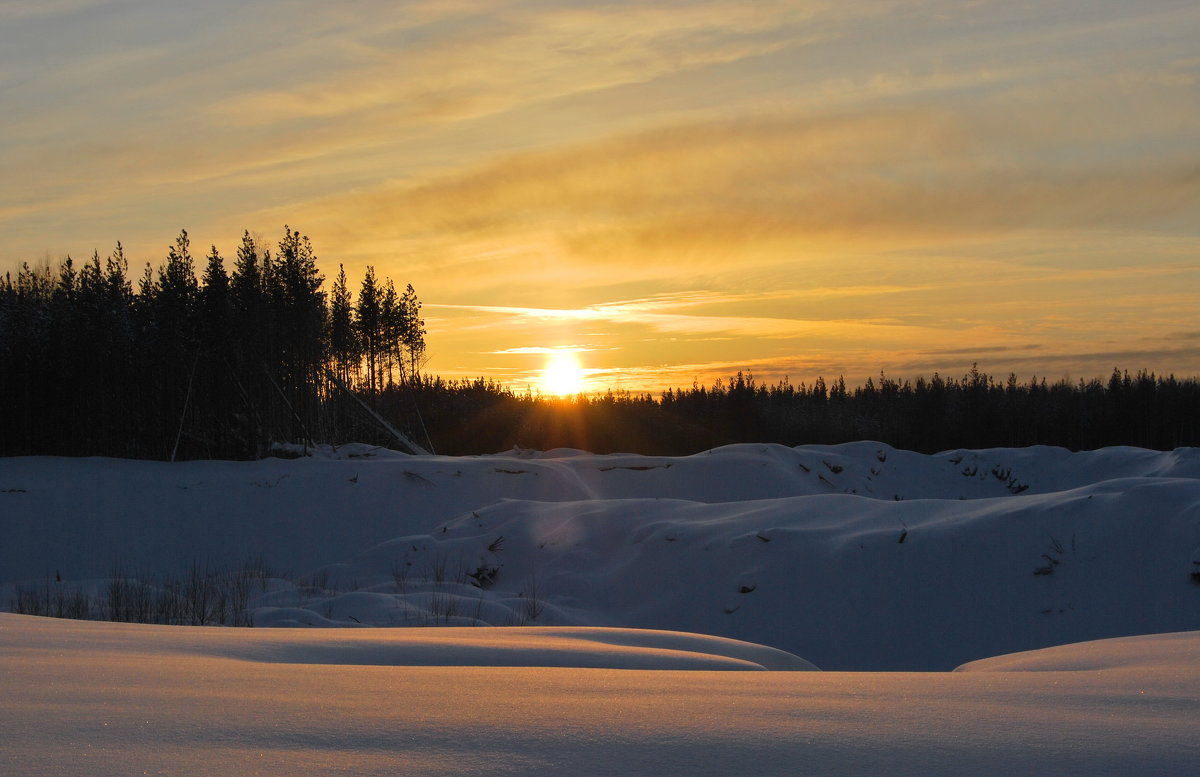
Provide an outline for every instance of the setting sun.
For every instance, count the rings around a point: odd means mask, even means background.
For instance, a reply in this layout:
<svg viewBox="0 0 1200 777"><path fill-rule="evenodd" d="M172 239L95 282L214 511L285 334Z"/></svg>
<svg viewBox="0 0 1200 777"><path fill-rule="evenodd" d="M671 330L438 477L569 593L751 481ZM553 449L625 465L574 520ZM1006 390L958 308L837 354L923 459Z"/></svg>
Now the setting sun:
<svg viewBox="0 0 1200 777"><path fill-rule="evenodd" d="M0 178L20 184L0 188L0 280L74 257L68 280L90 256L132 269L135 292L144 267L158 268L182 228L191 236L193 274L204 275L210 246L232 275L243 235L254 236L259 256L285 225L310 238L324 295L344 268L354 311L367 267L401 296L410 283L423 305L427 347L405 366L448 381L483 379L549 396L610 390L650 394L726 381L740 371L767 385L822 381L961 376L973 366L992 375L1107 380L1114 368L1191 376L1200 364L1200 175L1200 3L1175 0L933 3L860 3L762 2L361 2L350 15L331 4L257 0L233 15L217 3L0 0ZM100 145L85 130L103 116Z"/></svg>
<svg viewBox="0 0 1200 777"><path fill-rule="evenodd" d="M584 388L584 372L575 354L571 352L552 353L548 358L540 379L540 387L543 392L557 396L569 396L581 393Z"/></svg>

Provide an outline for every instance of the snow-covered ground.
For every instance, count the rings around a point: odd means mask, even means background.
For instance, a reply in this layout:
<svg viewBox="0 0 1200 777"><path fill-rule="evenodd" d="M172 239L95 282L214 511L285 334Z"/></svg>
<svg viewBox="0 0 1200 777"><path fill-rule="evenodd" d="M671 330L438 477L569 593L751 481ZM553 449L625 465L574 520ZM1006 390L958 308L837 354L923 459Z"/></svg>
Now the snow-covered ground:
<svg viewBox="0 0 1200 777"><path fill-rule="evenodd" d="M466 458L409 456L352 445L311 459L173 464L105 459L21 458L0 460L0 609L18 592L89 593L92 609L101 608L113 567L155 589L200 570L251 570L243 595L255 625L556 625L652 628L722 636L771 646L806 658L825 670L943 670L993 655L1100 638L1200 628L1200 492L1200 448L1161 452L1122 448L1076 453L1054 448L959 451L926 456L867 442L831 447L731 446L687 457L596 456L565 450Z"/></svg>
<svg viewBox="0 0 1200 777"><path fill-rule="evenodd" d="M732 672L502 666L517 649L539 658L553 655L558 636L496 629L282 630L197 628L68 621L0 614L0 774L61 777L129 774L208 775L604 775L849 775L1010 777L1014 775L1191 775L1199 771L1200 639L1194 634L1143 637L1059 648L973 664L955 673ZM570 651L625 667L641 659L608 647L625 640L603 631L593 639L577 633ZM429 657L428 647L471 666L397 666ZM643 647L681 647L669 634L640 639ZM697 639L685 650L726 650Z"/></svg>
<svg viewBox="0 0 1200 777"><path fill-rule="evenodd" d="M1161 452L1123 448L1077 453L1051 448L956 451L926 456L865 442L838 446L733 445L688 457L597 456L566 450L465 458L407 456L351 445L307 459L168 464L104 459L0 458L0 610L20 599L85 602L102 616L118 568L125 596L153 601L202 577L240 590L237 619L267 625L347 626L354 629L210 629L48 620L0 614L0 772L7 774L181 773L218 773L843 774L1179 774L1200 772L1200 643L1193 633L1079 644L1100 638L1200 631L1200 448ZM810 661L825 672L720 672L679 670L807 668ZM533 628L373 629L369 626L484 626Z"/></svg>

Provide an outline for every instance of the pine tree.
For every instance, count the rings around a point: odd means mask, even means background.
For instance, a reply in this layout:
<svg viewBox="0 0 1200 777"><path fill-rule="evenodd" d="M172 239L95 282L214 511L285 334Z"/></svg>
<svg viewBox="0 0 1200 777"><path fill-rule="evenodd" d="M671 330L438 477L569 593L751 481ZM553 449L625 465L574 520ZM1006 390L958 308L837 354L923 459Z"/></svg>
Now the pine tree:
<svg viewBox="0 0 1200 777"><path fill-rule="evenodd" d="M352 301L343 264L339 266L339 272L330 293L329 318L329 347L335 373L344 384L350 385L352 372L358 363L358 340L354 325Z"/></svg>
<svg viewBox="0 0 1200 777"><path fill-rule="evenodd" d="M224 261L214 244L207 258L199 296L198 335L200 357L195 382L195 415L199 428L192 433L205 444L205 456L211 456L213 451L228 450L233 446L232 440L241 436L234 422L234 409L239 407L237 385L232 368L236 362L233 325L234 313L230 277L225 268Z"/></svg>
<svg viewBox="0 0 1200 777"><path fill-rule="evenodd" d="M225 353L231 338L233 303L229 276L225 268L223 259L214 244L207 258L200 297L201 319L201 327L207 350L214 356L226 357Z"/></svg>
<svg viewBox="0 0 1200 777"><path fill-rule="evenodd" d="M361 285L355 309L355 323L366 367L367 390L372 395L376 394L380 384L380 354L382 346L382 294L376 282L374 267L368 265Z"/></svg>
<svg viewBox="0 0 1200 777"><path fill-rule="evenodd" d="M317 268L315 255L309 240L285 225L283 238L280 242L273 290L279 326L280 383L291 410L292 440L311 441L309 429L314 428L320 399L321 371L325 362L325 296L321 289L324 280Z"/></svg>
<svg viewBox="0 0 1200 777"><path fill-rule="evenodd" d="M426 347L425 340L426 330L424 320L420 318L421 304L412 285L408 284L401 300L402 319L401 338L409 360L408 374L410 378L415 379L419 378L421 367L424 363Z"/></svg>
<svg viewBox="0 0 1200 777"><path fill-rule="evenodd" d="M159 269L155 283L142 287L152 296L144 302L150 314L147 342L147 376L150 400L148 409L152 444L163 458L169 458L174 448L181 420L189 404L189 390L200 354L198 336L198 309L199 287L190 250L190 243L186 230L181 231L174 244L170 246L165 264Z"/></svg>
<svg viewBox="0 0 1200 777"><path fill-rule="evenodd" d="M399 366L401 373L401 380L403 380L403 358L401 332L403 324L400 300L392 280L387 278L382 296L380 316L382 373L381 384L390 387L394 384L394 373Z"/></svg>

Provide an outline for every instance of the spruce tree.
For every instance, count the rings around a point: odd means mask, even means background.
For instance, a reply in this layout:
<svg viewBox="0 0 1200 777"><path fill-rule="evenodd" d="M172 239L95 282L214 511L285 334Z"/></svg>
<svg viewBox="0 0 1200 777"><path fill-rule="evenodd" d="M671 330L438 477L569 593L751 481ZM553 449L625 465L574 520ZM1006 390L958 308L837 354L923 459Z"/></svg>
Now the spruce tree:
<svg viewBox="0 0 1200 777"><path fill-rule="evenodd" d="M425 340L426 330L424 320L420 318L421 304L412 285L408 284L404 293L401 298L402 323L401 328L401 339L409 359L408 372L409 377L415 380L419 378L420 368L424 361L426 347Z"/></svg>
<svg viewBox="0 0 1200 777"><path fill-rule="evenodd" d="M352 301L343 264L339 266L339 272L330 293L329 316L329 346L334 372L344 384L351 385L351 373L356 367L358 360L357 336L354 325Z"/></svg>
<svg viewBox="0 0 1200 777"><path fill-rule="evenodd" d="M316 422L322 383L321 371L325 362L325 296L321 289L324 279L317 269L316 258L309 239L285 225L275 269L276 282L274 286L277 319L279 323L279 380L291 411L291 439L309 441Z"/></svg>
<svg viewBox="0 0 1200 777"><path fill-rule="evenodd" d="M402 323L402 312L399 299L392 281L389 277L385 283L380 306L381 352L383 378L380 385L389 387L394 384L394 375L397 368L401 368L401 380L403 380L403 360L401 335Z"/></svg>
<svg viewBox="0 0 1200 777"><path fill-rule="evenodd" d="M380 354L382 343L382 294L376 282L374 267L368 265L362 282L355 307L355 323L366 367L366 380L368 392L374 395L380 385Z"/></svg>

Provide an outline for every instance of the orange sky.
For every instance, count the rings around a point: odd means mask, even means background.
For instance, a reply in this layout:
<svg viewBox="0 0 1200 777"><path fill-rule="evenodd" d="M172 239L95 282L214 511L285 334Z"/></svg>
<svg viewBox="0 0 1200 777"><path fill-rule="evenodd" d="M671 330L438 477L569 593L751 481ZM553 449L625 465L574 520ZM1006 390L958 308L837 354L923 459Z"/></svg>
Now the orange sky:
<svg viewBox="0 0 1200 777"><path fill-rule="evenodd" d="M306 0L186 3L157 0L8 0L0 5L0 269L111 250L119 239L136 265L160 262L179 228L188 228L199 255L212 243L231 257L243 229L276 240L285 222L311 236L327 278L344 262L354 286L368 263L420 295L429 327L429 371L449 377L489 376L523 390L555 351L575 351L595 389L659 390L751 370L762 380L932 374L962 375L974 362L993 375L1103 377L1115 366L1193 376L1200 368L1200 8L1193 2L792 2L361 2L348 6Z"/></svg>

